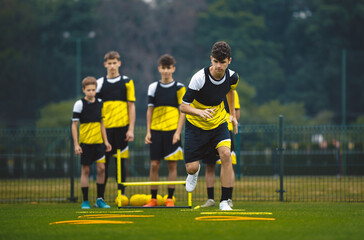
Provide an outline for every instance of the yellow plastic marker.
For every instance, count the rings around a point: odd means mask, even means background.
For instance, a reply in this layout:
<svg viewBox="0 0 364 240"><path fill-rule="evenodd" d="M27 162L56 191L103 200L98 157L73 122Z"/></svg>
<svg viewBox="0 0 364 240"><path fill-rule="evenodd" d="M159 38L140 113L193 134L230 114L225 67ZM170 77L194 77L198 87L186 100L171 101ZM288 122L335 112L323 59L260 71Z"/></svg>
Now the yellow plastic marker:
<svg viewBox="0 0 364 240"><path fill-rule="evenodd" d="M196 217L195 220L202 221L238 221L255 220L272 221L276 220L274 219L276 218L262 218L248 217L230 216L204 216L202 217Z"/></svg>
<svg viewBox="0 0 364 240"><path fill-rule="evenodd" d="M95 214L93 215L88 215L78 216L78 218L145 218L154 217L154 215L133 215L115 214Z"/></svg>
<svg viewBox="0 0 364 240"><path fill-rule="evenodd" d="M77 211L74 213L83 214L108 214L113 213L117 214L124 213L141 213L145 211L139 210L118 210L116 211Z"/></svg>
<svg viewBox="0 0 364 240"><path fill-rule="evenodd" d="M149 181L147 182L124 182L123 185L126 186L137 186L154 185L181 185L186 183L186 181Z"/></svg>
<svg viewBox="0 0 364 240"><path fill-rule="evenodd" d="M119 189L119 185L120 185L122 180L120 179L122 179L121 172L121 153L120 149L117 149L117 175L118 191L118 198L117 196L118 202L118 207L121 207L122 205L121 197L122 193L120 187Z"/></svg>
<svg viewBox="0 0 364 240"><path fill-rule="evenodd" d="M239 212L225 211L221 211L219 212L202 212L199 214L203 215L216 214L223 215L227 214L225 215L272 215L272 213L270 212Z"/></svg>
<svg viewBox="0 0 364 240"><path fill-rule="evenodd" d="M192 193L190 192L188 192L188 206L191 207L192 207Z"/></svg>
<svg viewBox="0 0 364 240"><path fill-rule="evenodd" d="M119 221L101 220L69 220L67 221L61 221L50 223L49 224L49 225L62 224L130 224L135 222L129 221Z"/></svg>

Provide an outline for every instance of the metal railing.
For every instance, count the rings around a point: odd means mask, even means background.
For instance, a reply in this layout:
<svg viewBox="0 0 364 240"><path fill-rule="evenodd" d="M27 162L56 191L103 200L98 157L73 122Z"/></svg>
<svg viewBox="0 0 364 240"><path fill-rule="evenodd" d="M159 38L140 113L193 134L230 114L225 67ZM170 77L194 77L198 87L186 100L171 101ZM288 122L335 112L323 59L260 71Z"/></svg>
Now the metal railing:
<svg viewBox="0 0 364 240"><path fill-rule="evenodd" d="M284 201L347 201L360 202L364 201L364 125L337 126L333 125L298 126L288 126L278 125L245 125L241 126L235 142L240 144L236 148L238 155L238 164L234 166L236 178L233 195L235 201L245 200ZM80 174L80 166L79 159L73 153L73 145L71 141L69 128L57 129L0 129L0 202L5 203L28 202L62 202L79 201L81 197L79 178ZM128 181L149 181L149 146L144 145L145 127L135 127L135 142L130 144L130 158L128 162ZM105 197L106 201L114 201L117 191L117 187L115 179L115 164L111 164L109 171L110 177L107 185ZM204 201L207 197L204 175L205 166L202 165L198 185L193 194L193 201ZM139 193L149 194L149 186L133 187L129 186L125 192L129 196ZM96 196L95 172L92 168L90 179L90 200ZM182 201L187 201L187 195L183 186L176 186L175 196ZM183 161L178 161L178 180L185 180L186 173ZM168 172L166 162L161 161L160 180L165 180ZM218 200L220 195L220 183L218 177L215 184L215 199ZM160 186L158 193L162 195L167 194L167 187ZM216 175L221 171L217 164Z"/></svg>

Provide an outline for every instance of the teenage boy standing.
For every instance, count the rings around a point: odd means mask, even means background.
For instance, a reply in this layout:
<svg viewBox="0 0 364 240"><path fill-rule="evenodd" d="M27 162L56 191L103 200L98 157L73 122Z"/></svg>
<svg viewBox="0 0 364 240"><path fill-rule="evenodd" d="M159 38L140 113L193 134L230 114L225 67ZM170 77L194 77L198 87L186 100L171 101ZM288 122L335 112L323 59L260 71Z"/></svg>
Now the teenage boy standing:
<svg viewBox="0 0 364 240"><path fill-rule="evenodd" d="M121 168L122 182L126 182L126 160L129 156L128 142L134 141L135 111L135 94L134 83L132 79L119 73L119 69L122 65L119 53L115 51L110 51L104 55L104 66L107 71L107 75L98 79L97 82L97 97L103 100L104 104L102 110L105 117L104 122L108 139L112 147L112 151L106 154L105 171L105 185L108 178L108 168L112 154L115 158L118 148L121 152ZM122 194L125 194L125 186L121 185Z"/></svg>
<svg viewBox="0 0 364 240"><path fill-rule="evenodd" d="M158 62L158 70L161 75L161 80L153 83L149 85L148 92L147 128L147 133L145 139L145 143L150 145L150 156L151 160L150 171L150 181L159 181L159 175L160 162L162 158L167 161L169 174L168 181L177 181L177 160L183 160L183 151L181 147L180 137L185 117L185 115L179 111L179 106L182 102L182 98L186 91L185 86L181 83L177 82L172 78L175 71L175 59L171 56L166 54L161 56ZM157 206L157 194L158 186L155 185L151 187L151 200L143 207L150 207ZM166 207L174 207L173 197L175 185L168 185L168 196L165 203Z"/></svg>

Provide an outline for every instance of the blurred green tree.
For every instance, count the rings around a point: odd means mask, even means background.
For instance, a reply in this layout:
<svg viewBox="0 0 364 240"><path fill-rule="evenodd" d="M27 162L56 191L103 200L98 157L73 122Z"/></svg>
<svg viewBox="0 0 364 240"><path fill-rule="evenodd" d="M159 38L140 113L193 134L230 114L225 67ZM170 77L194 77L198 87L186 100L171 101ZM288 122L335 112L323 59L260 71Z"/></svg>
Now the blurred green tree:
<svg viewBox="0 0 364 240"><path fill-rule="evenodd" d="M53 102L43 107L40 111L40 116L38 120L36 122L36 127L41 128L50 128L65 127L69 127L71 122L72 114L72 108L75 102L75 100L64 100L66 101L62 101L55 103Z"/></svg>

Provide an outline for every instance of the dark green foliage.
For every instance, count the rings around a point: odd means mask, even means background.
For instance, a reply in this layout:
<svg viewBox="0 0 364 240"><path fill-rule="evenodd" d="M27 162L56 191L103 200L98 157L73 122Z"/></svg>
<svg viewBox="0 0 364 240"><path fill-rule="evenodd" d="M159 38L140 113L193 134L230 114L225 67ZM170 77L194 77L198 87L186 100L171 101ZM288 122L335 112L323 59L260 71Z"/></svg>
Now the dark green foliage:
<svg viewBox="0 0 364 240"><path fill-rule="evenodd" d="M239 72L241 78L251 89L244 91L239 87L239 95L250 94L241 98L248 99L243 107L252 114L250 110L275 100L283 104L302 103L309 119L325 111L333 112L331 122L341 123L341 109L342 49L347 49L347 123L354 122L363 113L364 95L360 93L363 88L364 38L362 27L364 20L364 2L360 0L335 1L325 0L195 0L153 1L149 3L139 0L128 1L104 0L52 1L44 0L2 0L0 4L0 30L2 34L0 42L0 95L1 121L4 126L34 125L39 116L39 110L47 104L75 98L76 86L80 80L76 75L76 38L81 39L81 78L88 75L100 77L104 75L103 56L108 50L120 51L123 64L120 72L135 79L137 103L137 122L142 124L145 120L147 85L160 78L157 68L157 58L164 53L172 54L177 59L175 79L187 84L195 71L209 64L210 48L215 41L225 40L232 46L232 60L231 68ZM94 33L94 38L89 38L90 31Z"/></svg>

